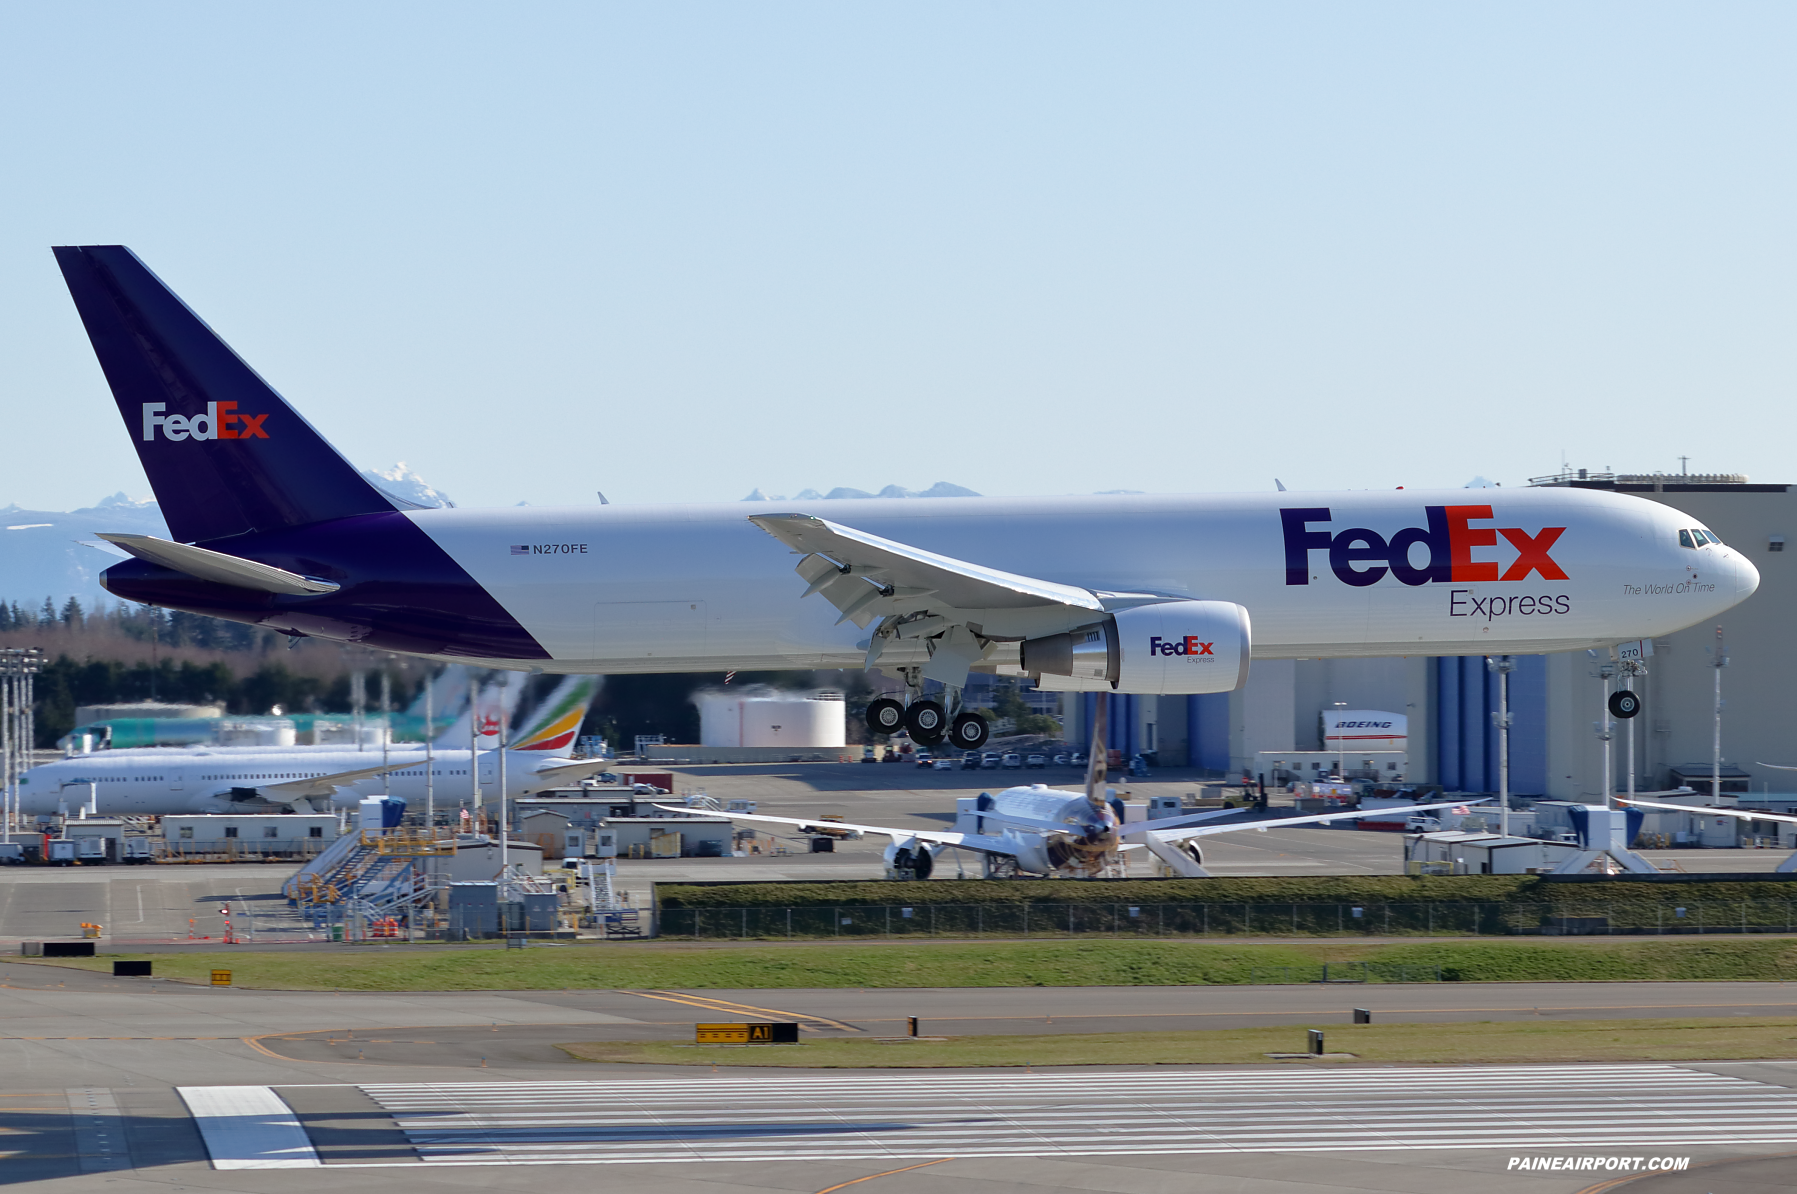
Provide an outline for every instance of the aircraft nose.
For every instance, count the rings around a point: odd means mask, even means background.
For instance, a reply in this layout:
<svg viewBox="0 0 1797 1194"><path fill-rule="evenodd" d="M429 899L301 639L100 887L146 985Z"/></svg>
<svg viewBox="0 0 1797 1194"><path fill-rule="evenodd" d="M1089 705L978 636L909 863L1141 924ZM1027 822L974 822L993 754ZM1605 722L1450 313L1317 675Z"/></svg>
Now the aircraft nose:
<svg viewBox="0 0 1797 1194"><path fill-rule="evenodd" d="M1736 582L1736 595L1738 600L1743 600L1754 593L1760 585L1760 572L1740 551L1733 551Z"/></svg>

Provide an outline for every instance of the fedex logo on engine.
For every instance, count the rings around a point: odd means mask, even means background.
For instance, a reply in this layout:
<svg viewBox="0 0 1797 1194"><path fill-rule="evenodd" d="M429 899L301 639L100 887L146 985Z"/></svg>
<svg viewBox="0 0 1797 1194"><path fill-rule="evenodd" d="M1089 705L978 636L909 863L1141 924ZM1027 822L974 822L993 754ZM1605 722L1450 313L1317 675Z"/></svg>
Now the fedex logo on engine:
<svg viewBox="0 0 1797 1194"><path fill-rule="evenodd" d="M263 426L268 414L243 414L236 411L237 403L233 401L208 402L206 413L187 416L176 414L164 414L166 403L142 403L142 440L152 441L159 437L169 441L270 438Z"/></svg>
<svg viewBox="0 0 1797 1194"><path fill-rule="evenodd" d="M1355 527L1333 532L1311 526L1332 521L1330 508L1281 508L1287 586L1309 584L1311 551L1327 551L1330 570L1345 584L1363 588L1377 583L1389 573L1404 585L1417 586L1432 583L1491 581L1521 581L1536 573L1545 580L1569 579L1549 553L1567 527L1546 527L1532 533L1524 529L1472 525L1495 520L1490 505L1425 506L1426 526L1406 528L1387 538L1373 530ZM1494 559L1474 557L1482 549L1496 547L1500 536L1518 553L1506 569ZM1416 563L1414 548L1426 548L1427 562Z"/></svg>
<svg viewBox="0 0 1797 1194"><path fill-rule="evenodd" d="M1194 636L1168 640L1157 636L1152 636L1149 641L1149 654L1157 656L1214 656L1213 642L1201 642Z"/></svg>

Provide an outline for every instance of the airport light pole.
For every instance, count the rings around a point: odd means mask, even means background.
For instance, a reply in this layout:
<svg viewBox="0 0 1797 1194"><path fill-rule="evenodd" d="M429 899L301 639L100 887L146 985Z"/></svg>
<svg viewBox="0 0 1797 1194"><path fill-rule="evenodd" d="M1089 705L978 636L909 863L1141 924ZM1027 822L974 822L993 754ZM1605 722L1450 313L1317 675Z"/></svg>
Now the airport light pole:
<svg viewBox="0 0 1797 1194"><path fill-rule="evenodd" d="M389 764L391 736L391 694L390 675L387 667L383 666L381 670L380 683L380 694L383 729L382 767L386 768ZM383 798L391 798L390 774L383 769Z"/></svg>
<svg viewBox="0 0 1797 1194"><path fill-rule="evenodd" d="M505 690L509 683L509 673L501 671L499 680L500 690L497 746L498 762L500 855L502 880L508 868L508 826L506 778L506 708L507 704Z"/></svg>
<svg viewBox="0 0 1797 1194"><path fill-rule="evenodd" d="M1499 710L1491 716L1499 732L1498 766L1499 770L1499 789L1500 835L1507 838L1510 834L1509 785L1509 736L1512 718L1508 708L1508 679L1515 666L1514 656L1487 656L1487 669L1497 674L1499 683Z"/></svg>
<svg viewBox="0 0 1797 1194"><path fill-rule="evenodd" d="M426 761L426 824L427 836L434 840L434 759L433 755L434 733L433 699L434 677L427 673L425 680L425 727L426 741L425 745Z"/></svg>
<svg viewBox="0 0 1797 1194"><path fill-rule="evenodd" d="M0 651L0 813L3 817L7 842L17 832L22 818L20 785L24 770L29 770L34 734L34 678L42 667L42 651L36 648L11 648Z"/></svg>
<svg viewBox="0 0 1797 1194"><path fill-rule="evenodd" d="M479 689L478 680L471 671L469 683L470 757L471 791L470 815L484 815L484 807L478 771L478 748L479 726L478 695Z"/></svg>
<svg viewBox="0 0 1797 1194"><path fill-rule="evenodd" d="M15 829L16 818L13 767L13 736L14 680L10 666L0 669L0 811L4 814L5 840L10 843ZM6 664L11 664L9 655L5 660Z"/></svg>

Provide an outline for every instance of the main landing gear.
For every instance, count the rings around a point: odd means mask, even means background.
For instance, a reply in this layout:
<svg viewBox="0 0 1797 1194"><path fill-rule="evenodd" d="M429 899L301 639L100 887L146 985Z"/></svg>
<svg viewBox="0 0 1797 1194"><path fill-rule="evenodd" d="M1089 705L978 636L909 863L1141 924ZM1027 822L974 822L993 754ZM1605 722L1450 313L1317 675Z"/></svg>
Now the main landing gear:
<svg viewBox="0 0 1797 1194"><path fill-rule="evenodd" d="M970 711L962 710L951 717L942 703L919 696L905 703L891 697L881 697L869 703L866 713L867 726L872 733L889 735L904 729L917 744L931 747L939 745L946 739L956 750L976 750L988 740L989 730L985 719ZM958 704L958 692L950 692L951 703Z"/></svg>

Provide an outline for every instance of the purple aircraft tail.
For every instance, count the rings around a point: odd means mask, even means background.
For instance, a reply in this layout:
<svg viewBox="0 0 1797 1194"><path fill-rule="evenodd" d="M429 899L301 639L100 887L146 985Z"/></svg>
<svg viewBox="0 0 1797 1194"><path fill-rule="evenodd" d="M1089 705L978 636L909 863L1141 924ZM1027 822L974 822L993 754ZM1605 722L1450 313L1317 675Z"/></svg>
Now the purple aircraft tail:
<svg viewBox="0 0 1797 1194"><path fill-rule="evenodd" d="M173 537L190 543L393 510L397 506L363 477L133 254L123 246L79 246L53 250Z"/></svg>

